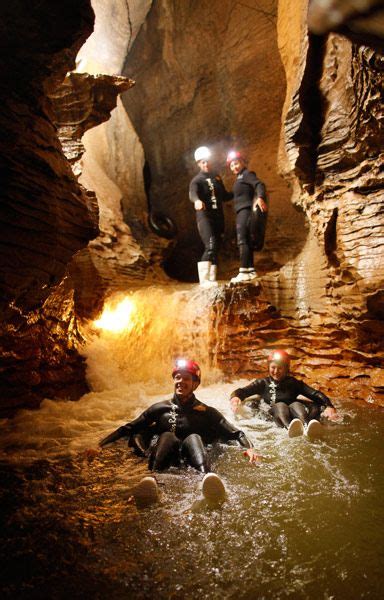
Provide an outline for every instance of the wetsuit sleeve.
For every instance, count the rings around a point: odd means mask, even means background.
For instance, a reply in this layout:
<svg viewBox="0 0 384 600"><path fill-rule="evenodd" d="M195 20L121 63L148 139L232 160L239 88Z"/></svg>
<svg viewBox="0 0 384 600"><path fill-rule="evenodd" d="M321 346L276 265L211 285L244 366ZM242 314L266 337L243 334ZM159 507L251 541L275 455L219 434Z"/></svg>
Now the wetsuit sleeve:
<svg viewBox="0 0 384 600"><path fill-rule="evenodd" d="M243 431L237 429L222 416L218 424L219 437L225 441L232 440L237 440L241 446L247 448L251 448L252 446L248 439L245 435Z"/></svg>
<svg viewBox="0 0 384 600"><path fill-rule="evenodd" d="M334 407L330 399L323 393L309 386L303 382L299 382L300 384L300 389L299 394L300 394L310 399L318 405L323 406L334 408Z"/></svg>
<svg viewBox="0 0 384 600"><path fill-rule="evenodd" d="M221 192L221 200L224 202L232 200L234 196L233 192L227 191L221 178L217 179Z"/></svg>
<svg viewBox="0 0 384 600"><path fill-rule="evenodd" d="M156 420L157 414L157 409L160 404L155 404L150 407L135 419L132 421L120 427L100 441L99 444L102 447L106 445L114 442L123 437L129 437L133 434L143 430L150 426Z"/></svg>
<svg viewBox="0 0 384 600"><path fill-rule="evenodd" d="M193 203L198 200L202 200L201 199L198 194L198 183L195 177L191 182L189 188L189 198L192 203Z"/></svg>
<svg viewBox="0 0 384 600"><path fill-rule="evenodd" d="M248 172L245 179L246 183L250 184L253 187L254 191L254 197L257 198L261 197L262 198L266 201L267 200L266 195L266 189L264 183L260 180L257 177L255 172L251 171L249 172Z"/></svg>
<svg viewBox="0 0 384 600"><path fill-rule="evenodd" d="M128 424L120 427L108 435L99 442L99 446L102 447L106 445L114 442L118 440L123 437L129 437L131 432L129 428Z"/></svg>
<svg viewBox="0 0 384 600"><path fill-rule="evenodd" d="M228 421L225 418L220 412L212 407L210 407L209 414L211 425L215 435L216 439L221 439L225 441L234 440L238 441L241 446L247 448L251 448L252 446L243 431L239 430Z"/></svg>
<svg viewBox="0 0 384 600"><path fill-rule="evenodd" d="M242 388L238 388L231 393L230 398L237 397L243 401L247 398L254 395L259 395L263 396L265 388L265 379L256 379L250 384Z"/></svg>

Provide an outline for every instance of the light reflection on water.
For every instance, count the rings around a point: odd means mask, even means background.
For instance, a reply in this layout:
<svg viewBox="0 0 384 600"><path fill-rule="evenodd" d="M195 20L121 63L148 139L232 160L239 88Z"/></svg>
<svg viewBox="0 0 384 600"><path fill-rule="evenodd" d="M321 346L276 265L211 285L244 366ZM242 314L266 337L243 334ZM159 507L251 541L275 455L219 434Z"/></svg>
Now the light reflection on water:
<svg viewBox="0 0 384 600"><path fill-rule="evenodd" d="M229 499L221 509L191 511L192 504L200 498L199 475L192 470L158 474L163 501L159 506L138 512L129 498L132 486L146 473L145 462L131 455L123 440L95 455L84 451L95 446L99 438L166 394L146 396L144 387L137 384L119 390L87 394L79 403L46 401L39 412L22 411L14 421L3 424L2 446L4 454L13 466L3 467L6 474L12 472L15 479L10 486L17 499L12 516L13 526L28 532L20 544L32 549L45 569L37 582L32 574L28 586L40 586L47 598L53 590L51 556L55 557L55 567L81 597L91 593L96 597L123 598L126 593L135 598L188 598L196 594L203 598L378 598L382 577L383 545L382 538L383 450L382 439L383 421L381 412L351 407L342 410L350 416L348 424L330 426L325 440L312 442L304 438L288 439L285 431L278 429L258 413L238 421L264 458L260 466L249 466L237 447L221 446L213 451L215 470L225 479ZM214 405L229 417L228 392L246 381L199 387L199 398ZM45 537L50 532L43 548L35 548L38 538ZM22 577L18 588L27 594ZM127 399L137 398L136 408Z"/></svg>
<svg viewBox="0 0 384 600"><path fill-rule="evenodd" d="M2 421L0 475L4 483L1 494L3 525L1 529L0 560L3 570L3 597L23 599L39 598L161 598L312 599L381 598L384 559L382 501L384 489L383 412L370 407L363 409L343 402L341 412L345 418L343 424L329 425L325 439L311 442L305 438L288 439L286 432L277 428L261 413L250 410L238 423L264 458L259 466L249 466L236 446L221 446L212 450L214 469L224 478L229 498L220 510L195 507L200 497L200 475L191 469L157 475L163 498L160 506L138 511L131 499L131 488L147 473L145 462L131 454L123 440L97 453L97 440L138 414L149 405L172 394L172 382L168 374L172 360L184 348L194 348L193 354L203 365L203 385L196 392L201 400L213 405L232 420L227 397L234 388L247 384L246 380L224 383L219 372L208 370L207 294L149 290L135 294L142 311L134 327L120 334L87 332L88 375L94 390L77 402L45 401L39 411L22 411L12 420Z"/></svg>

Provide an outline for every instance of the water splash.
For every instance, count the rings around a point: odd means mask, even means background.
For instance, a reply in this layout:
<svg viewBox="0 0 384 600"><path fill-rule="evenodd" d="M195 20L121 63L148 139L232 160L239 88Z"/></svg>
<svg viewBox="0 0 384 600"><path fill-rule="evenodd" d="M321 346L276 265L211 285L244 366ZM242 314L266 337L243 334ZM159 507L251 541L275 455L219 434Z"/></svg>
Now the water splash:
<svg viewBox="0 0 384 600"><path fill-rule="evenodd" d="M194 286L187 290L171 287L152 287L127 294L117 294L107 301L102 314L94 323L89 325L84 332L87 342L84 352L87 362L87 378L94 391L113 389L130 383L145 382L146 388L156 393L160 384L167 380L172 365L177 358L186 357L196 360L201 366L203 379L205 383L216 381L220 378L220 372L210 367L209 344L209 313L213 295Z"/></svg>

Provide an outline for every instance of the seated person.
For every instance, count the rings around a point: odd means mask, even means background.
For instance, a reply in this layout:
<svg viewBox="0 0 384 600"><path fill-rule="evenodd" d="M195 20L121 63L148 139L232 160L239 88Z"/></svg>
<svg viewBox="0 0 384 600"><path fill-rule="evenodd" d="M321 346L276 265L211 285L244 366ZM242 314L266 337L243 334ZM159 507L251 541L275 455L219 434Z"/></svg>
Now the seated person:
<svg viewBox="0 0 384 600"><path fill-rule="evenodd" d="M172 398L153 404L134 420L120 427L101 441L99 445L104 446L123 437L128 438L130 446L135 448L140 454L149 457L149 469L153 471L161 471L172 466L190 465L205 475L202 487L205 498L209 501L225 498L225 488L220 478L211 471L206 445L218 441L236 440L244 449L244 455L248 457L250 462L258 461L258 457L244 433L229 423L218 410L201 402L195 397L194 392L200 383L200 369L197 363L191 360L178 360L175 365L172 372L174 383L174 394ZM154 501L158 498L157 484L153 477L145 477L136 489L135 499Z"/></svg>
<svg viewBox="0 0 384 600"><path fill-rule="evenodd" d="M246 398L257 394L272 407L269 412L278 426L287 428L290 437L295 437L304 433L304 425L307 425L306 433L310 436L320 435L322 427L318 420L320 416L322 408L325 407L323 415L331 419L337 418L337 413L331 401L326 395L302 382L289 374L290 364L290 356L283 350L275 350L268 357L268 363L269 377L257 379L247 386L234 390L231 395L230 400L232 409L235 414L242 403ZM298 398L298 396L304 396L312 401L309 405Z"/></svg>

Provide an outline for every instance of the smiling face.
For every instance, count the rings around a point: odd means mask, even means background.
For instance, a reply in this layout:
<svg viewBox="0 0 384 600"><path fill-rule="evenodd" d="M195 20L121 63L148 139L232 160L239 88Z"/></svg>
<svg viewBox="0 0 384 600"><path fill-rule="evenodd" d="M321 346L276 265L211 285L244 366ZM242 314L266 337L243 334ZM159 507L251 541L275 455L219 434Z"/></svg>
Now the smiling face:
<svg viewBox="0 0 384 600"><path fill-rule="evenodd" d="M193 378L192 374L186 371L179 371L175 373L173 378L174 382L175 395L179 400L184 401L188 400L198 386L200 382Z"/></svg>
<svg viewBox="0 0 384 600"><path fill-rule="evenodd" d="M206 159L201 159L203 160L199 160L198 163L197 163L201 171L205 173L208 173L210 169L210 161Z"/></svg>
<svg viewBox="0 0 384 600"><path fill-rule="evenodd" d="M279 382L280 381L288 374L288 369L289 371L288 365L285 364L280 362L273 361L269 363L269 374L274 380Z"/></svg>
<svg viewBox="0 0 384 600"><path fill-rule="evenodd" d="M244 163L240 158L236 158L230 162L230 170L236 175L237 175L242 171L244 167Z"/></svg>

